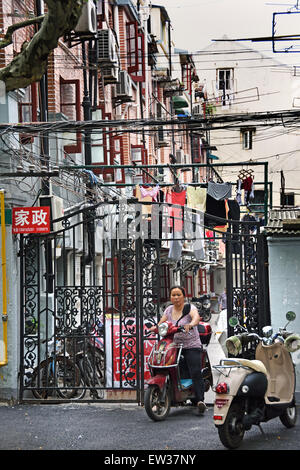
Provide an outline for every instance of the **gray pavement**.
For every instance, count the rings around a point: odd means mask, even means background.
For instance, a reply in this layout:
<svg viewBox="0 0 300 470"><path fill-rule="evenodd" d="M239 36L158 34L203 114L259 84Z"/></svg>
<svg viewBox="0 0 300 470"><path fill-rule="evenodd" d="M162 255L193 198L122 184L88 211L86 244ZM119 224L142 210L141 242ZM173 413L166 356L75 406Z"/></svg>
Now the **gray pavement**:
<svg viewBox="0 0 300 470"><path fill-rule="evenodd" d="M119 451L124 455L130 451L149 451L155 454L162 452L173 453L177 451L184 451L188 454L197 455L203 451L221 451L225 450L220 441L212 418L214 409L210 406L203 417L196 415L195 409L190 407L180 408L172 408L168 419L163 422L154 422L149 419L143 407L132 404L109 403L95 404L81 403L36 405L22 404L13 406L2 403L0 407L0 451L9 450L18 451L48 450L103 451L103 460L106 456L117 455ZM262 425L265 435L261 433L258 427L254 426L246 435L240 450L300 450L300 416L298 423L293 429L286 429L277 418Z"/></svg>

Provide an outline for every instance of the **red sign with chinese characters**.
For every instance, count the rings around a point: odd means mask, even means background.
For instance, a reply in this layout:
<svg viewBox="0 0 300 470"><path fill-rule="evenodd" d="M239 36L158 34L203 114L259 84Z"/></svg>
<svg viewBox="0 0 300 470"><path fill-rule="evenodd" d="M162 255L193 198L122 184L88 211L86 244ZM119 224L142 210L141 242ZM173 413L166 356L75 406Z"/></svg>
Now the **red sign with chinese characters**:
<svg viewBox="0 0 300 470"><path fill-rule="evenodd" d="M50 207L46 206L44 207L21 207L13 208L12 219L12 231L14 234L21 233L25 234L28 233L50 233Z"/></svg>

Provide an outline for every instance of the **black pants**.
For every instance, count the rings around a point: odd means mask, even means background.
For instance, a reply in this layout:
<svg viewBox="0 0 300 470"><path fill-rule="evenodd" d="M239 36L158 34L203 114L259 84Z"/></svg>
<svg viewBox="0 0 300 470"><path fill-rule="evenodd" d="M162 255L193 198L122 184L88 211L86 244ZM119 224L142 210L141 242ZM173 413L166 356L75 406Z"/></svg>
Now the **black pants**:
<svg viewBox="0 0 300 470"><path fill-rule="evenodd" d="M204 401L204 394L205 388L204 383L201 372L202 355L203 353L200 348L191 348L189 349L183 349L182 352L184 360L183 365L184 369L187 369L192 380L195 392L197 402L200 401Z"/></svg>

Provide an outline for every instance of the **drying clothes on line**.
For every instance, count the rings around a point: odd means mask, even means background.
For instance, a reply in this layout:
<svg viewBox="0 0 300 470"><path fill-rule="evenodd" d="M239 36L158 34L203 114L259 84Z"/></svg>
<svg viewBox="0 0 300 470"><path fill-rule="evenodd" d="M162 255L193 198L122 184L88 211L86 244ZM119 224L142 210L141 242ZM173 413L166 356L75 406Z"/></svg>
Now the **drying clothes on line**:
<svg viewBox="0 0 300 470"><path fill-rule="evenodd" d="M239 251L239 239L238 235L239 231L239 223L237 222L238 223L233 223L229 225L228 226L227 232L231 231L233 235L232 238L232 249L233 253L237 254ZM229 220L240 221L240 206L237 200L228 200L229 211L228 212L228 218Z"/></svg>
<svg viewBox="0 0 300 470"><path fill-rule="evenodd" d="M192 247L195 258L199 261L204 259L204 212L197 212L194 210L192 210L188 206L185 210L184 225L184 234L186 239L192 241Z"/></svg>
<svg viewBox="0 0 300 470"><path fill-rule="evenodd" d="M141 197L144 198L150 196L151 196L153 201L157 201L158 196L160 189L158 184L156 187L148 187L140 186Z"/></svg>
<svg viewBox="0 0 300 470"><path fill-rule="evenodd" d="M207 195L206 206L206 211L204 221L204 225L207 227L213 227L217 230L222 231L227 231L227 224L221 225L219 221L217 221L210 216L218 217L224 219L228 219L228 205L227 200L217 200L213 198L209 195Z"/></svg>
<svg viewBox="0 0 300 470"><path fill-rule="evenodd" d="M206 211L206 206L207 188L202 188L198 187L188 186L187 189L187 206L194 209L204 212Z"/></svg>
<svg viewBox="0 0 300 470"><path fill-rule="evenodd" d="M180 232L174 232L173 235L174 240L170 240L170 247L168 255L168 258L176 262L180 260L182 252L183 244L182 235L182 231L178 231Z"/></svg>
<svg viewBox="0 0 300 470"><path fill-rule="evenodd" d="M243 179L239 179L237 183L237 194L236 198L240 205L242 204L241 195L241 191L243 188L244 192L244 204L248 206L250 199L254 199L254 181L252 177L253 176L248 176Z"/></svg>
<svg viewBox="0 0 300 470"><path fill-rule="evenodd" d="M242 205L241 190L242 180L239 179L237 182L237 186L236 199L239 205Z"/></svg>
<svg viewBox="0 0 300 470"><path fill-rule="evenodd" d="M137 199L141 202L150 202L157 201L158 195L160 190L159 186L146 188L142 186L138 185L136 185L136 195ZM145 205L143 205L142 209L142 213L144 214L148 214L150 215L152 210L152 206L149 204Z"/></svg>
<svg viewBox="0 0 300 470"><path fill-rule="evenodd" d="M172 191L167 193L166 198L166 202L172 206L168 207L170 219L170 225L175 232L182 230L183 226L183 208L178 207L174 207L174 205L179 206L185 206L186 200L186 190L179 192L174 192Z"/></svg>
<svg viewBox="0 0 300 470"><path fill-rule="evenodd" d="M180 231L179 232L175 231L172 235L173 238L170 242L170 247L168 255L168 258L174 261L179 261L182 253L183 245L185 240L192 240L192 249L195 257L197 261L204 260L205 255L204 240L204 229L203 222L204 218L198 213L193 213L190 211L185 211L184 228L184 232Z"/></svg>
<svg viewBox="0 0 300 470"><path fill-rule="evenodd" d="M217 183L209 181L208 183L207 194L217 200L222 200L227 199L231 197L232 191L231 183Z"/></svg>

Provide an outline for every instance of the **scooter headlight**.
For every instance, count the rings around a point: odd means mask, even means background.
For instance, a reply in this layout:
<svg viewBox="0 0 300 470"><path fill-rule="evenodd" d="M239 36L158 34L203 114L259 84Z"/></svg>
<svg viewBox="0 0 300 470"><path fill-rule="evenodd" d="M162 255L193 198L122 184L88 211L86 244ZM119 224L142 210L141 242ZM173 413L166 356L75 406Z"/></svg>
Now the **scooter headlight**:
<svg viewBox="0 0 300 470"><path fill-rule="evenodd" d="M242 349L242 345L240 339L236 336L231 336L226 340L225 345L229 353L235 356L237 356L241 350Z"/></svg>
<svg viewBox="0 0 300 470"><path fill-rule="evenodd" d="M166 335L168 331L168 323L164 322L165 323L160 324L158 328L158 331L159 335L163 337L166 336Z"/></svg>
<svg viewBox="0 0 300 470"><path fill-rule="evenodd" d="M203 303L203 307L206 309L210 308L211 304L210 300L205 300Z"/></svg>

